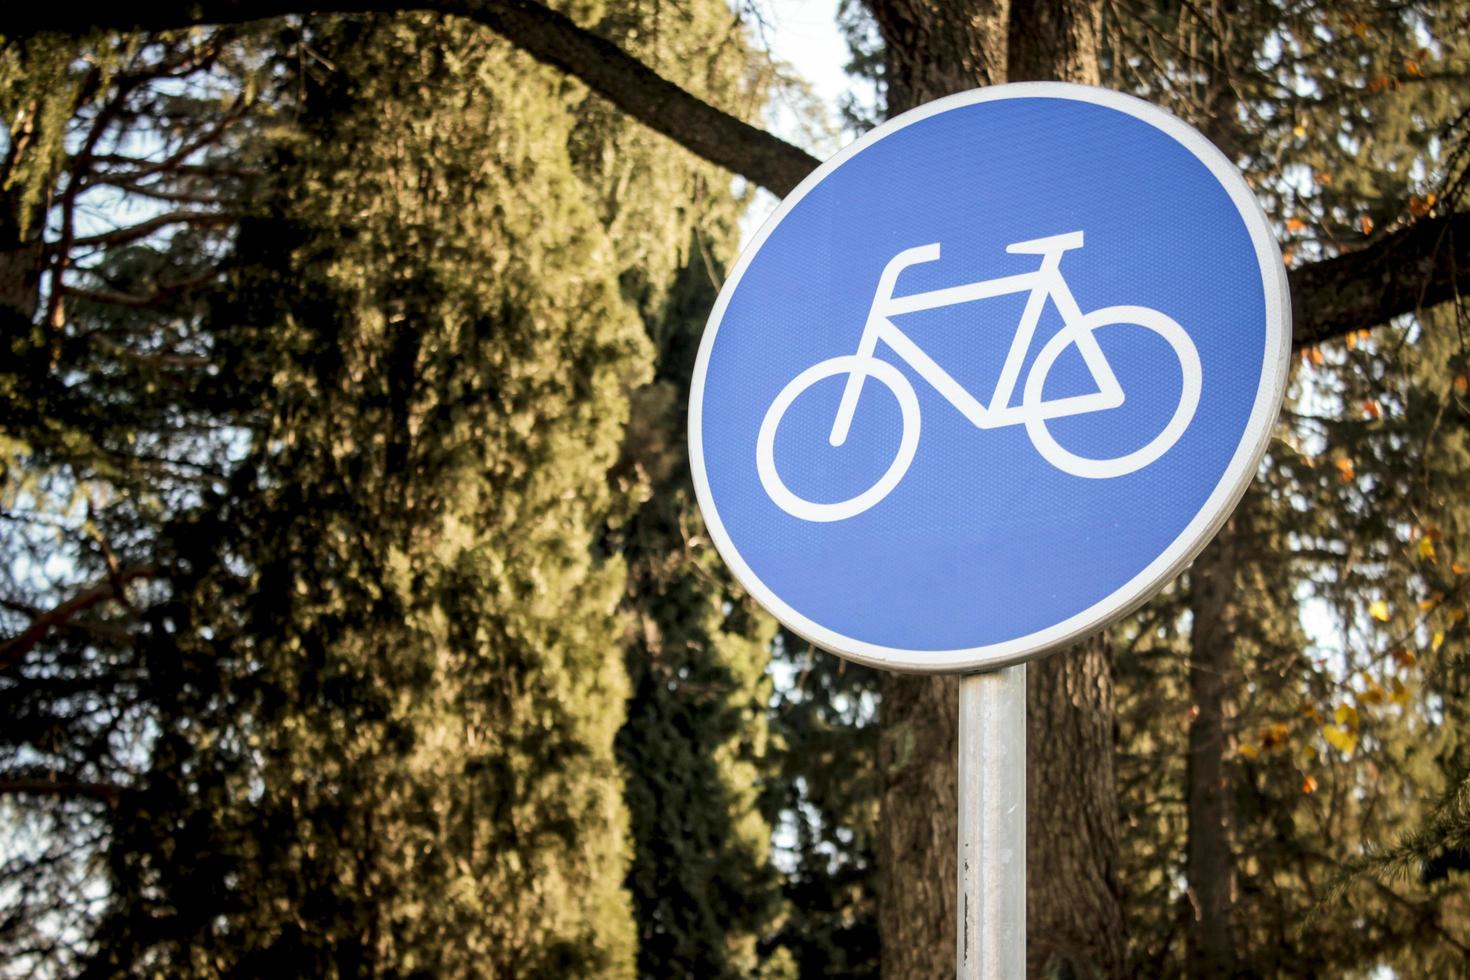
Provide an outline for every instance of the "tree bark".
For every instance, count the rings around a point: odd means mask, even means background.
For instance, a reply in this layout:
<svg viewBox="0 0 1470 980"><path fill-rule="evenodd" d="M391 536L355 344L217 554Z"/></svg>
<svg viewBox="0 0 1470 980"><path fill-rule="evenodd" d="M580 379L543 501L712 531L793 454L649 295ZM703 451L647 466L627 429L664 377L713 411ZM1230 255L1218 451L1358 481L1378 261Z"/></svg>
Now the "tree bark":
<svg viewBox="0 0 1470 980"><path fill-rule="evenodd" d="M1122 975L1126 951L1117 876L1119 839L1113 763L1113 690L1107 645L1100 639L1032 664L1028 671L1028 967L1030 974L1109 978ZM954 976L958 684L955 678L888 675L883 682L881 767L884 782L878 859L884 875L879 913L884 977L933 978ZM1099 4L1092 0L1056 4L1035 0L994 0L947 5L914 0L873 0L871 7L886 43L889 114L959 90L1011 80L1047 78L1096 84Z"/></svg>
<svg viewBox="0 0 1470 980"><path fill-rule="evenodd" d="M1110 650L1105 636L1096 637L1066 652L1035 662L1028 671L1028 972L1033 976L1092 978L1122 977L1126 962L1126 934L1118 875L1120 859L1119 821L1114 762L1114 696ZM1008 81L1058 80L1095 85L1100 82L1099 49L1102 4L1096 0L1013 0L1009 28Z"/></svg>
<svg viewBox="0 0 1470 980"><path fill-rule="evenodd" d="M1099 636L1070 650L1032 663L1028 668L1028 847L1027 960L1029 976L1103 980L1126 975L1126 934L1118 875L1120 859L1119 819L1114 762L1114 692L1107 636Z"/></svg>
<svg viewBox="0 0 1470 980"><path fill-rule="evenodd" d="M1234 870L1229 831L1229 801L1225 767L1226 725L1234 679L1235 573L1238 521L1231 521L1197 558L1190 570L1192 626L1189 680L1191 704L1188 734L1186 873L1190 914L1187 942L1190 977L1204 980L1233 977L1235 967L1232 921Z"/></svg>
<svg viewBox="0 0 1470 980"><path fill-rule="evenodd" d="M919 676L885 673L882 684L879 766L882 791L877 854L880 872L879 923L882 975L890 980L938 980L956 975L955 952L958 800L957 791L958 682L955 676Z"/></svg>

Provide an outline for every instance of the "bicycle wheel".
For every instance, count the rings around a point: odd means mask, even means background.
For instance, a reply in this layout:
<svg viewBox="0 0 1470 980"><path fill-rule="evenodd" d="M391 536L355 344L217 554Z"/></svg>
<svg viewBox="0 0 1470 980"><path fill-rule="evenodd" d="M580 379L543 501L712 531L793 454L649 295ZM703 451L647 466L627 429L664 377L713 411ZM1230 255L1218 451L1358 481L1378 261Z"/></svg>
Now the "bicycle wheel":
<svg viewBox="0 0 1470 980"><path fill-rule="evenodd" d="M1191 423L1199 402L1202 382L1202 371L1197 349L1188 335L1176 321L1159 311L1139 306L1115 306L1096 310L1059 332L1044 346L1027 376L1023 394L1028 435L1038 452L1053 466L1075 476L1098 479L1115 477L1134 472L1155 461L1171 448ZM1182 378L1180 401L1169 421L1155 437L1140 449L1115 458L1098 459L1079 456L1062 447L1047 429L1042 400L1046 377L1062 352L1075 343L1078 336L1108 326L1123 324L1137 325L1153 331L1170 345L1179 361Z"/></svg>
<svg viewBox="0 0 1470 980"><path fill-rule="evenodd" d="M758 434L757 447L757 469L761 483L769 496L782 510L797 518L814 522L832 522L852 517L869 509L888 495L904 476L916 452L920 429L919 403L911 383L892 365L876 359L845 355L824 360L801 372L781 390L767 411ZM865 491L846 500L826 503L806 500L792 492L781 479L775 464L774 449L776 433L782 417L798 397L817 382L833 376L850 374L861 370L868 378L880 381L893 393L899 404L902 420L902 432L895 457L879 480Z"/></svg>

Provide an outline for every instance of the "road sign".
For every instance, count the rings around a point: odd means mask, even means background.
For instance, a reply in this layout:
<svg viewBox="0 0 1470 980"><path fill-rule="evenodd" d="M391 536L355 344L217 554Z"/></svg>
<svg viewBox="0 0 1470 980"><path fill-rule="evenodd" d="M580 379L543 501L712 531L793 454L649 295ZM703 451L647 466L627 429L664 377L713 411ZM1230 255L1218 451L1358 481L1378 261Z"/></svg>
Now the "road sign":
<svg viewBox="0 0 1470 980"><path fill-rule="evenodd" d="M1258 467L1282 398L1289 357L1290 313L1283 262L1264 215L1232 164L1190 126L1140 100L1095 88L1029 82L978 90L929 103L875 129L825 163L786 198L737 263L718 298L699 351L690 399L690 451L695 486L711 537L745 588L792 630L838 655L898 671L975 671L1019 663L1080 638L1138 606L1180 570L1222 524Z"/></svg>

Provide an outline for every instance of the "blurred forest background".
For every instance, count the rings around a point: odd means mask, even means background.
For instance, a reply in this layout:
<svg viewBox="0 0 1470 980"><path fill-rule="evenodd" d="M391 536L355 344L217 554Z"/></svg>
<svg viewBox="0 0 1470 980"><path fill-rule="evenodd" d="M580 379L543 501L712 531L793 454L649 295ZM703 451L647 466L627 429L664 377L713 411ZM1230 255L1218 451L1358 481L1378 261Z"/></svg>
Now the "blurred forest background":
<svg viewBox="0 0 1470 980"><path fill-rule="evenodd" d="M483 0L413 4L184 4L96 15L61 1L0 12L0 975L20 976L878 977L953 976L953 912L929 892L953 888L952 786L951 686L903 687L786 636L734 586L702 530L686 471L684 413L693 354L757 185L791 187L733 163L692 128L675 142L645 127L573 41L624 53L730 120L760 125L774 100L805 113L814 139L833 137L798 72L765 51L761 8L712 0ZM1137 94L1190 120L1240 164L1279 233L1297 296L1298 354L1287 405L1255 487L1217 541L1157 600L1033 681L1033 807L1032 970L1043 976L1459 976L1470 970L1470 354L1462 263L1470 271L1470 15L1462 2L1080 0L1050 3L850 2L841 9L855 75L895 111L957 87L1028 77L1069 77ZM1095 752L1077 750L1046 705L1084 714ZM1048 64L1025 62L1030 43L1062 26L1072 46ZM514 17L558 28L571 54L538 49ZM860 98L844 105L848 137L877 122ZM647 113L681 126L676 99Z"/></svg>

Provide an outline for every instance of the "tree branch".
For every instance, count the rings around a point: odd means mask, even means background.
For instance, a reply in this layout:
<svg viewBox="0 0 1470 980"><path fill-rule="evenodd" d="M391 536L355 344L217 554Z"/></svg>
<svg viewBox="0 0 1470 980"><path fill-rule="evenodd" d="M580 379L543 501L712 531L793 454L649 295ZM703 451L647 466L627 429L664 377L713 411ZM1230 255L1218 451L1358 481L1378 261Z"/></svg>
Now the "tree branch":
<svg viewBox="0 0 1470 980"><path fill-rule="evenodd" d="M707 160L739 174L783 197L820 162L795 146L718 109L673 84L605 38L583 28L564 15L532 0L162 0L152 3L80 8L63 2L56 5L12 4L0 17L0 35L20 39L42 31L78 34L94 28L160 30L196 25L238 23L288 14L426 11L461 16L487 26L536 59L571 74L636 119Z"/></svg>
<svg viewBox="0 0 1470 980"><path fill-rule="evenodd" d="M120 569L115 575L86 589L38 616L25 630L0 644L0 671L11 668L42 640L51 629L65 624L76 614L103 601L120 596L124 586L131 581L154 576L158 571L153 565L140 565Z"/></svg>
<svg viewBox="0 0 1470 980"><path fill-rule="evenodd" d="M1306 347L1357 329L1375 326L1394 317L1449 301L1470 289L1470 213L1462 212L1443 217L1425 218L1362 249L1294 269L1289 276L1293 300L1294 346Z"/></svg>
<svg viewBox="0 0 1470 980"><path fill-rule="evenodd" d="M216 211L177 211L162 214L134 225L95 235L74 238L69 244L75 248L121 245L144 238L163 228L177 224L200 225L225 224L238 220L238 216Z"/></svg>
<svg viewBox="0 0 1470 980"><path fill-rule="evenodd" d="M91 799L110 804L116 803L123 793L123 787L108 783L74 780L28 779L0 779L0 795L22 795L70 798L78 797Z"/></svg>
<svg viewBox="0 0 1470 980"><path fill-rule="evenodd" d="M44 31L77 34L94 28L159 30L206 24L238 23L288 14L429 11L464 17L490 27L538 60L567 72L632 116L700 156L782 196L788 193L820 162L803 151L704 102L665 79L615 45L534 0L177 0L98 7L59 0L49 4L11 4L0 16L0 37L23 38ZM1310 345L1451 299L1470 289L1470 212L1421 220L1361 250L1300 267L1291 273L1295 346Z"/></svg>

